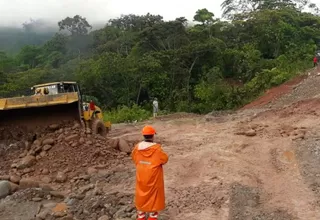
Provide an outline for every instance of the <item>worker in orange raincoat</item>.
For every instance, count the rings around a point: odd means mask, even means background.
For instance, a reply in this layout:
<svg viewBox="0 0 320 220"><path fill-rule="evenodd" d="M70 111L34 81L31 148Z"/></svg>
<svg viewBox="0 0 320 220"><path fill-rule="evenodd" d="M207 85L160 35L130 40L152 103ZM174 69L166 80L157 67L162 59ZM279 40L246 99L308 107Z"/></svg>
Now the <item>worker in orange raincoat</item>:
<svg viewBox="0 0 320 220"><path fill-rule="evenodd" d="M162 165L166 164L168 160L167 154L162 150L161 145L154 142L154 136L156 132L154 128L150 126L145 126L142 131L145 140L136 145L132 152L132 158L136 166L136 180L135 201L135 205L137 209L138 213L137 220L146 220L146 214L149 213L148 220L158 220L158 212L165 208L165 201L164 182L163 169Z"/></svg>

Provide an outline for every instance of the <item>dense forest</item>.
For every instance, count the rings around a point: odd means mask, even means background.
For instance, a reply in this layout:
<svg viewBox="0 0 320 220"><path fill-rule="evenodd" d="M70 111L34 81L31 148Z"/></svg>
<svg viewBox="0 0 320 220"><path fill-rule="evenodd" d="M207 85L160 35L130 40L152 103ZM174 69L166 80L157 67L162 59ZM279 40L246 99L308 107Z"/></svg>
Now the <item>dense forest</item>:
<svg viewBox="0 0 320 220"><path fill-rule="evenodd" d="M108 21L102 29L94 30L88 21L80 15L65 18L57 24L57 33L51 35L49 39L39 45L33 42L23 47L15 56L6 51L0 52L0 97L27 95L33 84L59 80L75 80L79 82L85 95L92 97L102 106L108 110L120 106L132 106L136 104L144 108L150 108L150 102L154 97L158 98L161 109L169 111L183 111L201 113L217 110L237 108L255 98L267 89L280 84L302 71L312 66L312 59L320 41L320 19L317 6L307 1L295 0L225 0L222 5L224 20L216 18L213 13L205 9L195 10L194 21L196 25L190 25L190 21L183 17L168 21L164 21L162 16L149 14L141 15L128 14Z"/></svg>

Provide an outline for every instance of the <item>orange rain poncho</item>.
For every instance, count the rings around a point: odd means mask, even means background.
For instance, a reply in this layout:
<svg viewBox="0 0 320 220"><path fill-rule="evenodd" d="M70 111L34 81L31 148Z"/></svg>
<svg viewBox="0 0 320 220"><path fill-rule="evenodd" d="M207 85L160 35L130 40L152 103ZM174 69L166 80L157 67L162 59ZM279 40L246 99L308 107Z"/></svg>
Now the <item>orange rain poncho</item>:
<svg viewBox="0 0 320 220"><path fill-rule="evenodd" d="M136 145L132 153L132 158L136 166L136 184L135 199L135 203L137 210L145 212L154 212L163 210L165 207L164 179L163 174L163 170L162 165L168 162L168 157L166 153L162 149L160 144L159 144L144 141Z"/></svg>

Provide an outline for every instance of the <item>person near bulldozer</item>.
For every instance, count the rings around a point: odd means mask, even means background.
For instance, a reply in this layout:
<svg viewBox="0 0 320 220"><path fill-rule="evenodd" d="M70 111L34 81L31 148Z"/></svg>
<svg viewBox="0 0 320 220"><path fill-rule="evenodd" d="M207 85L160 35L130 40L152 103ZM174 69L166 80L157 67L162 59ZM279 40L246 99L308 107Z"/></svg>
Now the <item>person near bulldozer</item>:
<svg viewBox="0 0 320 220"><path fill-rule="evenodd" d="M135 164L136 168L136 178L135 201L135 205L137 209L137 220L153 220L157 220L159 211L162 211L165 207L164 175L162 166L168 162L168 155L162 150L161 145L154 142L154 136L156 132L154 128L150 126L145 126L142 131L142 133L144 140L136 145L132 152L132 159ZM149 213L148 219L147 218L147 213Z"/></svg>
<svg viewBox="0 0 320 220"><path fill-rule="evenodd" d="M318 61L317 56L314 56L313 61L314 67L317 67L318 65Z"/></svg>
<svg viewBox="0 0 320 220"><path fill-rule="evenodd" d="M42 95L41 90L40 88L37 88L34 95L37 96L38 96Z"/></svg>

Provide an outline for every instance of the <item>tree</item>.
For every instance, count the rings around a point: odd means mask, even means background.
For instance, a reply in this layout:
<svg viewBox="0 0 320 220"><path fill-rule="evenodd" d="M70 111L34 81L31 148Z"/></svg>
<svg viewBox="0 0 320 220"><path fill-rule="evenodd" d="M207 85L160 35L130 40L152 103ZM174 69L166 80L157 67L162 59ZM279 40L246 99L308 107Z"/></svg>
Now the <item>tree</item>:
<svg viewBox="0 0 320 220"><path fill-rule="evenodd" d="M78 15L76 15L72 18L68 17L59 22L58 21L59 30L68 30L71 34L72 35L84 35L88 34L88 31L93 28L92 27L87 21L86 18L84 18Z"/></svg>
<svg viewBox="0 0 320 220"><path fill-rule="evenodd" d="M153 15L149 13L145 14L147 15L140 16L132 14L126 15L121 15L121 17L116 19L110 19L109 22L110 26L115 27L122 30L131 31L141 31L146 28L151 27L156 24L163 22L163 17L159 15Z"/></svg>
<svg viewBox="0 0 320 220"><path fill-rule="evenodd" d="M214 22L214 18L213 20L214 15L213 13L208 11L208 10L204 8L205 9L200 9L197 11L195 16L194 17L194 21L196 21L202 23L204 25L208 25Z"/></svg>
<svg viewBox="0 0 320 220"><path fill-rule="evenodd" d="M301 11L306 8L312 9L314 13L319 13L319 10L317 6L309 0L224 0L221 6L223 10L223 17L229 18L233 18L235 15L248 16L246 15L251 13L249 12L254 12L260 10L266 10L264 9L273 10L284 9L288 8L295 9Z"/></svg>

